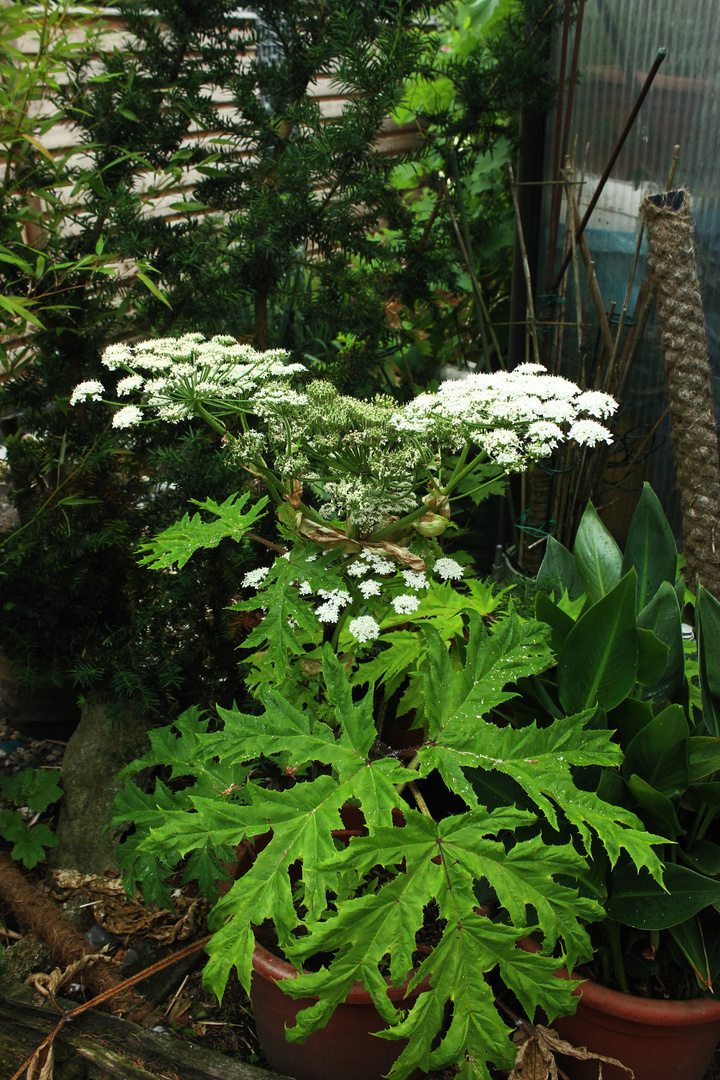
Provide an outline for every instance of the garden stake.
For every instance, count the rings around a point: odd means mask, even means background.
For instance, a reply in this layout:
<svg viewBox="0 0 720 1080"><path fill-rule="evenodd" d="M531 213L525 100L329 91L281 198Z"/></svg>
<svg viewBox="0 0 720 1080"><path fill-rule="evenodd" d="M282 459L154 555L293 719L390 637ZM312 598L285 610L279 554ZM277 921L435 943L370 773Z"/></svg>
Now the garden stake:
<svg viewBox="0 0 720 1080"><path fill-rule="evenodd" d="M538 344L536 319L532 295L532 281L525 242L512 164L508 161L508 168L516 220L517 233L520 246L527 291L527 298L528 320L530 327L533 350L534 362L540 365L540 356Z"/></svg>
<svg viewBox="0 0 720 1080"><path fill-rule="evenodd" d="M630 113L580 224L578 228L578 240L580 240L620 153L629 134L660 66L668 53L665 48L660 48L636 101ZM556 289L569 263L569 255L564 260L553 282L553 290Z"/></svg>

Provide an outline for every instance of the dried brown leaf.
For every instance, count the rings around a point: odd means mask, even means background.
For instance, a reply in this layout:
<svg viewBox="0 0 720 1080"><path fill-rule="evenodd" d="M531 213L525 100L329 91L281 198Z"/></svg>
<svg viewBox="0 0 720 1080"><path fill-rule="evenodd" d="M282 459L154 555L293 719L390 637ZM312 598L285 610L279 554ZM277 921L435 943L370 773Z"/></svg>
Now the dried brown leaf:
<svg viewBox="0 0 720 1080"><path fill-rule="evenodd" d="M53 1080L54 1054L52 1043L40 1046L29 1064L26 1075L26 1080Z"/></svg>
<svg viewBox="0 0 720 1080"><path fill-rule="evenodd" d="M26 984L32 986L45 996L55 995L60 988L70 982L76 974L85 968L88 964L98 962L112 962L112 958L103 952L84 956L64 969L56 968L49 974L43 973L34 973L25 980Z"/></svg>
<svg viewBox="0 0 720 1080"><path fill-rule="evenodd" d="M598 1080L602 1080L602 1063L611 1064L624 1070L634 1080L633 1070L616 1059L590 1051L585 1047L576 1047L561 1038L555 1030L541 1025L533 1025L523 1021L514 1039L519 1047L514 1068L507 1080L557 1080L558 1072L554 1055L558 1053L584 1061L598 1061Z"/></svg>

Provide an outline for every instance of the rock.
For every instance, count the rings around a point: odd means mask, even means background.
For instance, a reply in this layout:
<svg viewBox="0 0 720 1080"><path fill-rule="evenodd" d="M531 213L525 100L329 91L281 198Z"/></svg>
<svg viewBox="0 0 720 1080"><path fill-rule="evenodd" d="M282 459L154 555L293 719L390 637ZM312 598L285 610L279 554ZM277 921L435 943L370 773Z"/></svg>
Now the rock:
<svg viewBox="0 0 720 1080"><path fill-rule="evenodd" d="M118 779L118 773L127 764L150 748L145 723L126 702L93 700L84 705L78 727L68 742L61 769L61 783L64 791L57 830L58 846L49 853L50 865L57 868L74 869L86 874L100 875L118 868L115 851L120 835L120 830L104 831L110 817L110 807L116 795L123 785Z"/></svg>

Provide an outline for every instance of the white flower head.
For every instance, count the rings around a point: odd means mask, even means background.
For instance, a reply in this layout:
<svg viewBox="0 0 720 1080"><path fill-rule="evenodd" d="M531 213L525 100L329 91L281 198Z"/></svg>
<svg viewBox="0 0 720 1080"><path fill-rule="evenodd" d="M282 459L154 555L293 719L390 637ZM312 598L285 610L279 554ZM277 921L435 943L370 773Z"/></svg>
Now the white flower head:
<svg viewBox="0 0 720 1080"><path fill-rule="evenodd" d="M259 587L267 576L269 572L269 567L261 567L246 573L242 581L242 587L249 588L259 588Z"/></svg>
<svg viewBox="0 0 720 1080"><path fill-rule="evenodd" d="M373 579L369 579L360 583L358 587L364 598L367 599L373 596L381 595L382 589L381 583Z"/></svg>
<svg viewBox="0 0 720 1080"><path fill-rule="evenodd" d="M142 421L143 413L139 407L133 405L129 405L120 409L114 414L113 421L113 427L120 428L125 428L134 427Z"/></svg>
<svg viewBox="0 0 720 1080"><path fill-rule="evenodd" d="M440 558L435 563L433 568L435 573L443 580L459 580L463 577L464 571L462 566L454 560L449 558Z"/></svg>
<svg viewBox="0 0 720 1080"><path fill-rule="evenodd" d="M420 600L416 595L404 594L393 598L393 606L397 614L409 614L417 610L420 605Z"/></svg>
<svg viewBox="0 0 720 1080"><path fill-rule="evenodd" d="M605 442L609 444L613 443L613 437L611 433L607 428L593 420L589 419L584 419L578 421L572 425L568 433L568 437L575 440L579 445L585 445L593 447L599 442Z"/></svg>
<svg viewBox="0 0 720 1080"><path fill-rule="evenodd" d="M427 589L429 585L427 578L425 574L409 570L402 571L402 576L407 587L413 589Z"/></svg>
<svg viewBox="0 0 720 1080"><path fill-rule="evenodd" d="M578 411L587 413L590 417L605 418L613 415L617 409L618 405L614 398L604 393L597 391L587 391L580 394L576 402Z"/></svg>
<svg viewBox="0 0 720 1080"><path fill-rule="evenodd" d="M131 362L132 360L132 351L131 347L125 344L120 343L108 346L104 351L101 362L106 367L111 370L115 370Z"/></svg>
<svg viewBox="0 0 720 1080"><path fill-rule="evenodd" d="M120 396L125 396L131 392L142 388L145 378L141 375L131 375L124 378L118 383L116 393Z"/></svg>
<svg viewBox="0 0 720 1080"><path fill-rule="evenodd" d="M103 384L96 380L89 380L80 383L74 387L70 400L70 406L75 405L82 401L89 399L96 401L101 401L104 390Z"/></svg>
<svg viewBox="0 0 720 1080"><path fill-rule="evenodd" d="M377 639L380 634L380 627L376 620L370 616L361 616L350 621L348 628L350 633L361 643Z"/></svg>

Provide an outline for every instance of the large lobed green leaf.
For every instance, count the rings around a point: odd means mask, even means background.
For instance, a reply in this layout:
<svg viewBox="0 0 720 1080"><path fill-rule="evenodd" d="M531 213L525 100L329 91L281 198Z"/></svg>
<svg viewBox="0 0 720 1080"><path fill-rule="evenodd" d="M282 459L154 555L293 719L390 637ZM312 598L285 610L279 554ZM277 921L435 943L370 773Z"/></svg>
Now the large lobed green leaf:
<svg viewBox="0 0 720 1080"><path fill-rule="evenodd" d="M215 520L206 521L198 513L191 517L187 514L180 520L148 542L141 545L138 550L145 553L141 560L141 564L157 570L177 565L180 570L197 550L217 547L221 540L230 537L238 542L252 528L256 521L264 515L268 497L263 497L246 509L250 493L232 495L221 504L209 498L202 502L192 500L200 509L215 514Z"/></svg>
<svg viewBox="0 0 720 1080"><path fill-rule="evenodd" d="M338 914L298 941L291 950L296 963L318 950L335 954L327 970L303 973L286 988L293 998L323 993L317 1004L301 1012L287 1037L301 1039L328 1020L335 1006L344 1000L353 981L360 978L368 988L382 1016L391 1027L384 1038L413 1038L390 1075L405 1075L410 1068L433 1069L464 1061L468 1076L487 1077L487 1061L506 1067L511 1061L505 1023L498 1014L485 974L499 965L506 985L514 991L531 1016L539 1006L551 1016L572 1009L571 986L549 976L557 969L558 959L524 953L516 947L519 933L533 929L536 921L545 923L548 947L562 936L570 946L571 958L589 954L589 940L580 919L598 917L599 910L593 901L578 898L576 890L558 882L560 877L577 873L580 860L570 845L555 849L550 860L541 859L538 839L516 844L508 853L497 837L501 832L527 824L531 815L510 809L452 817L438 824L414 810L407 811L404 829L379 829L371 836L351 840L347 852L337 854L329 865L341 867L347 861L367 872L377 863L380 849L382 865L392 870L403 868L374 894L353 898L338 907ZM381 968L386 962L391 981L399 987L411 973L416 932L421 928L426 907L433 899L446 926L441 939L413 977L411 986L430 978L432 989L423 991L407 1017L390 1002ZM478 912L474 884L487 879L511 914L513 925L495 924ZM449 1028L443 1032L447 1004L452 1002L453 1016Z"/></svg>

